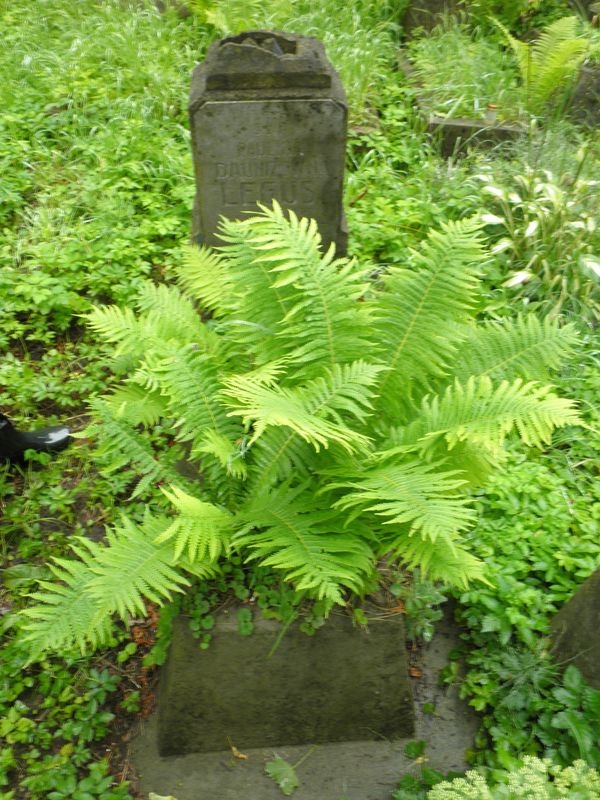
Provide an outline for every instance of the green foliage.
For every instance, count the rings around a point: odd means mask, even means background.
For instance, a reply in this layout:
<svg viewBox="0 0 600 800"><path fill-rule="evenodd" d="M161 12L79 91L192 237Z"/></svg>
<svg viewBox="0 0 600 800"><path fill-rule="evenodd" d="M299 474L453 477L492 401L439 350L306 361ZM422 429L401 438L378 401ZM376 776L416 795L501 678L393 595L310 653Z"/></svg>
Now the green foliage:
<svg viewBox="0 0 600 800"><path fill-rule="evenodd" d="M510 185L500 185L482 173L479 177L484 185L482 191L488 196L489 212L482 214L482 219L489 228L498 262L489 276L504 287L505 296L533 306L551 317L563 313L579 317L595 325L600 319L600 260L597 254L600 243L596 217L596 180L590 180L579 174L556 176L548 171L529 169L525 174L512 176ZM592 156L582 149L579 154L579 171L583 168L585 159Z"/></svg>
<svg viewBox="0 0 600 800"><path fill-rule="evenodd" d="M468 14L470 19L479 26L483 26L487 33L492 33L491 24L495 18L501 22L513 33L526 33L537 30L572 11L572 5L566 0L464 0L459 5L460 10Z"/></svg>
<svg viewBox="0 0 600 800"><path fill-rule="evenodd" d="M185 112L186 77L195 57L208 40L208 32L196 26L192 46L189 25L173 16L162 18L150 4L134 9L115 0L94 7L41 0L32 16L30 3L18 0L2 11L3 45L0 51L0 100L4 109L0 150L0 168L4 176L0 223L5 228L0 256L0 293L5 300L0 317L0 343L24 334L49 343L70 326L73 316L89 307L90 300L130 301L141 278L160 271L165 256L185 234L193 184L181 178L191 173Z"/></svg>
<svg viewBox="0 0 600 800"><path fill-rule="evenodd" d="M429 35L409 41L407 49L414 71L414 78L423 88L433 111L442 116L484 117L488 104L494 104L500 119L517 119L525 114L548 118L550 110L565 103L581 64L590 50L590 35L577 17L571 16L551 21L532 42L526 43L514 37L500 19L494 20L511 50L503 48L503 42L483 33L482 28L472 25L481 9L476 8L474 19L470 9L464 22L457 17L446 17ZM501 3L503 13L513 19L504 22L510 26L516 20L510 9L511 4Z"/></svg>
<svg viewBox="0 0 600 800"><path fill-rule="evenodd" d="M291 796L300 785L293 766L277 755L274 759L266 763L265 768L266 774L274 780L278 785L283 795L287 796Z"/></svg>
<svg viewBox="0 0 600 800"><path fill-rule="evenodd" d="M562 100L571 87L581 64L590 48L588 39L580 35L581 20L574 16L568 16L550 23L532 43L525 43L512 36L501 23L497 23L503 32L514 53L523 82L525 103L528 112L535 115L544 114L551 101Z"/></svg>
<svg viewBox="0 0 600 800"><path fill-rule="evenodd" d="M439 783L428 792L426 800L464 800L475 797L479 800L510 800L534 797L540 800L562 800L562 798L581 798L581 800L595 800L600 797L600 775L580 760L565 768L553 764L549 759L543 760L525 755L522 766L496 775L494 780L489 781L482 775L474 771L467 772L465 777Z"/></svg>
<svg viewBox="0 0 600 800"><path fill-rule="evenodd" d="M346 591L361 595L369 585L377 558L390 551L411 567L463 587L485 573L461 539L474 517L466 489L496 463L505 438L513 429L525 443L541 447L555 427L578 422L573 405L533 382L494 380L485 374L460 380L452 374L461 368L461 342L470 335L476 349L478 275L483 256L476 226L471 222L450 224L432 233L408 266L391 268L378 285L369 284L356 264L319 251L320 240L314 222L285 216L277 205L245 221L223 223L223 237L229 244L219 257L198 253L199 265L186 279L186 291L201 304L207 294L214 310L210 322L188 324L188 301L174 290L143 289L137 315L110 307L89 314L93 328L130 361L131 372L116 402L95 401L101 420L94 428L114 454L113 463L133 462L144 475L136 490L158 481L173 484L165 493L177 513L174 521L153 513L141 526L125 519L102 545L83 542L73 547L80 561L58 561L53 569L60 583L41 583L27 628L32 649L97 646L108 636L108 616L143 612L143 596L160 603L190 582L179 570L196 575L214 572L220 555L240 550L247 560L275 569L300 593L330 605L345 602ZM143 386L161 394L167 416L177 421L179 440L192 441L192 454L201 454L202 483L194 485L169 472L142 433L130 424L140 396L129 388ZM561 349L555 325L543 327L551 340L548 357L537 347L528 363L522 341L522 324L507 325L502 364L529 364L532 372L555 363ZM215 297L201 265L220 273L221 296ZM489 347L492 371L498 371L497 347ZM145 330L143 353L131 332ZM568 352L574 338L568 331L561 350ZM198 387L189 396L180 387Z"/></svg>
<svg viewBox="0 0 600 800"><path fill-rule="evenodd" d="M133 641L103 655L100 665L85 657L25 666L26 654L14 642L24 605L37 580L53 580L46 560L64 557L74 536L100 541L105 526L119 525L120 511L143 527L145 506L166 519L162 534L180 518L158 485L226 511L241 507L245 491L264 477L278 486L304 464L299 481L311 470L313 446L272 424L249 448L250 431L240 434L239 417L215 416L216 428L205 433L206 404L186 402L208 388L210 398L225 385L220 381L249 369L245 351L220 352L225 338L215 322L200 327L195 309L177 302L180 295L142 279L163 280L167 263L182 262L179 243L187 236L193 189L185 111L190 67L202 57L207 42L232 27L157 12L153 3L39 1L34 15L29 0L14 0L2 10L0 157L0 295L0 408L24 428L66 421L76 431L88 420L84 404L92 394L105 391L110 373L94 332L81 330L78 316L94 303L118 303L139 318L160 303L164 308L161 341L172 336L169 312L182 321L173 340L189 347L169 346L144 373L129 355L145 348L146 327L110 366L119 375L138 375L110 395L110 415L145 443L142 452L169 474L140 486L141 467L126 462L107 440L101 453L79 438L63 453L29 460L22 469L0 467L0 634L0 718L11 721L11 743L0 749L0 796L41 800L54 791L65 797L126 798L126 787L108 786L105 761L91 767L105 748L102 738L114 723L106 715L135 711L135 691L125 694L119 706L90 673L116 661L120 673L134 664ZM512 312L514 292L550 311L564 287L538 288L537 273L525 284L497 290L540 249L551 270L570 278L561 309L592 320L594 267L584 260L598 254L593 183L598 161L592 146L569 173L565 166L582 145L586 132L567 125L536 130L522 143L444 163L435 156L414 106L414 93L392 67L394 27L402 3L283 2L207 4L215 11L241 14L252 28L277 17L291 29L321 37L350 94L353 119L368 118L377 124L350 130L346 186L351 248L365 268L363 281L372 289L391 263L410 264L430 228L480 212L504 213L470 176L486 172L486 183L523 195L512 175L548 168L564 198L562 218L550 224L540 205L554 213L551 197L537 204L541 227L513 263L510 249L484 270L486 285L496 287L484 304L494 318ZM593 698L570 672L564 686L535 642L547 633L547 618L597 565L597 496L591 487L599 465L588 438L569 427L554 454L529 452L528 466L512 453L488 503L482 495L476 502L479 522L468 546L490 563L489 576L498 589L462 595L469 662L463 691L484 710L486 735L480 735L477 760L499 765L526 749L550 752L563 764L577 758L598 725ZM303 594L268 568L242 562L225 530L212 540L183 525L157 547L183 545L180 556L190 588L161 609L156 648L147 663L161 663L166 652L170 616L185 612L202 649L209 646L215 609L235 597L251 615L255 608L287 625L294 618L308 635L324 624L327 602L305 603ZM451 375L466 383L471 370L494 379L546 380L570 345L564 327L538 332L530 315L517 334L530 359L508 354L511 374L502 374L505 325L478 322L478 335L487 336L498 358L483 364L467 330L460 344L463 365ZM469 20L490 31L489 8L517 35L568 13L566 1L549 0L513 22L519 3L469 2ZM513 93L515 63L474 33L480 75L462 69L474 87L495 73L512 76L504 91ZM432 627L426 600L438 591L420 575L399 597L417 613L416 624ZM205 580L191 569L189 552L229 547L219 573ZM564 384L575 383L584 409L597 405L598 387L589 379L579 382L579 361ZM173 418L155 376L161 371L182 399ZM226 295L212 272L213 296L203 295L206 309ZM199 460L210 497L197 497ZM180 269L179 285L194 296L184 277L194 268L190 262ZM204 355L215 356L218 368L199 370ZM488 226L485 231L496 245L504 228ZM513 208L521 234L526 228L521 209ZM457 444L463 468L473 455ZM236 479L223 490L221 469ZM455 60L443 79L456 81ZM326 476L326 481L356 480L355 476ZM550 363L553 339L560 347ZM263 342L266 362L272 344Z"/></svg>
<svg viewBox="0 0 600 800"><path fill-rule="evenodd" d="M498 42L477 30L471 31L466 24L451 16L431 31L427 36L411 40L407 46L407 52L414 70L414 78L424 89L433 112L441 116L483 118L488 104L495 104L501 119L518 117L522 99L518 84L518 72L509 54L505 52Z"/></svg>
<svg viewBox="0 0 600 800"><path fill-rule="evenodd" d="M19 788L29 800L60 800L68 798L108 800L128 800L127 784L115 785L104 759L91 764L91 747L95 742L104 738L114 715L104 707L120 681L105 669L82 670L80 662L66 660L65 664L45 660L33 671L24 669L25 655L22 648L13 642L4 647L0 669L0 736L4 744L0 754L0 792L4 798L12 795L1 791L14 786L18 774Z"/></svg>
<svg viewBox="0 0 600 800"><path fill-rule="evenodd" d="M407 638L411 641L422 639L427 643L432 640L435 630L435 623L442 618L443 613L440 607L448 599L440 587L422 577L417 568L410 576L398 574L393 582L388 586L389 592L402 603Z"/></svg>
<svg viewBox="0 0 600 800"><path fill-rule="evenodd" d="M474 553L487 563L490 586L482 585L455 595L459 602L457 615L464 632L466 673L460 692L483 716L483 728L477 742L477 762L510 766L522 752L538 753L564 764L581 757L594 766L600 766L600 753L593 732L598 723L598 694L585 685L572 666L566 671L562 685L547 651L550 619L584 579L600 566L600 547L597 534L600 512L597 403L592 400L598 393L598 372L592 349L588 357L562 378L563 385L582 398L588 430L580 435L567 429L562 446L531 461L511 451L506 470L493 475L477 504L478 524L470 539Z"/></svg>

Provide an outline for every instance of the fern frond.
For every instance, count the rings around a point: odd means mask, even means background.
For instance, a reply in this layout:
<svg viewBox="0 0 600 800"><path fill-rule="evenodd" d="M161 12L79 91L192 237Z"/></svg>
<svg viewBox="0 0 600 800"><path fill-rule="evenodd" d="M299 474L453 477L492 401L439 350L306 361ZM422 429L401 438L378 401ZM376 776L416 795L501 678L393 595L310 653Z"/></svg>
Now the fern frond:
<svg viewBox="0 0 600 800"><path fill-rule="evenodd" d="M423 456L439 458L439 444L443 441L443 450L452 448L464 441L496 451L511 431L516 430L524 443L541 447L544 442L550 442L554 428L581 422L573 401L557 397L547 387L517 379L511 383L503 381L496 387L488 376L477 378L472 377L463 385L457 381L446 389L443 395L424 398L418 417L412 425L399 432L397 439L405 449L412 447Z"/></svg>
<svg viewBox="0 0 600 800"><path fill-rule="evenodd" d="M335 442L350 452L367 445L369 439L344 424L340 411L362 420L370 409L373 392L371 388L383 367L362 362L341 367L337 365L326 371L324 376L308 382L305 386L292 389L269 385L255 375L234 376L225 380L223 396L232 409L228 415L241 416L246 425L252 423L253 433L250 444L256 441L269 426L284 426L291 429L318 450Z"/></svg>
<svg viewBox="0 0 600 800"><path fill-rule="evenodd" d="M528 44L519 40L514 37L502 22L494 18L493 22L503 34L506 40L512 49L516 59L523 82L527 83L530 70L531 52Z"/></svg>
<svg viewBox="0 0 600 800"><path fill-rule="evenodd" d="M96 418L103 424L92 426L99 436L101 445L101 451L111 456L111 462L107 469L113 471L120 468L126 464L133 464L140 470L142 476L131 496L132 498L138 496L152 484L162 483L182 485L186 483L179 474L168 465L158 460L152 448L143 435L138 432L125 420L116 416L110 406L101 399L95 399L90 402L90 406Z"/></svg>
<svg viewBox="0 0 600 800"><path fill-rule="evenodd" d="M493 321L470 327L462 342L453 370L454 376L460 381L466 381L470 376L479 377L487 375L495 379L520 377L526 380L537 380L546 379L550 370L557 369L573 352L578 339L577 332L573 324L561 325L548 317L540 319L530 313L515 320L499 322Z"/></svg>
<svg viewBox="0 0 600 800"><path fill-rule="evenodd" d="M135 355L139 357L143 354L143 348L144 338L142 334L142 325L131 308L127 307L123 309L114 305L97 306L83 316L87 323L102 339L115 345L114 356L129 355Z"/></svg>
<svg viewBox="0 0 600 800"><path fill-rule="evenodd" d="M251 447L252 463L249 474L248 492L262 492L268 488L274 483L285 481L293 477L301 480L308 475L315 458L314 448L304 439L288 428L269 427Z"/></svg>
<svg viewBox="0 0 600 800"><path fill-rule="evenodd" d="M163 284L155 284L147 280L141 284L136 299L136 307L142 315L144 331L154 333L153 338L165 341L173 340L182 344L203 341L206 335L206 330L192 302L176 287Z"/></svg>
<svg viewBox="0 0 600 800"><path fill-rule="evenodd" d="M342 510L357 509L361 511L371 511L380 516L386 517L384 524L410 523L411 533L416 532L433 542L440 536L452 537L469 526L474 518L474 513L469 506L469 500L458 491L465 486L465 481L458 471L448 471L439 463L424 464L416 462L386 464L366 471L355 480L330 484L329 488L350 488L354 490L343 495L334 505Z"/></svg>
<svg viewBox="0 0 600 800"><path fill-rule="evenodd" d="M141 361L152 350L164 353L172 342L180 346L191 343L201 344L202 349L209 349L214 343L211 333L202 323L192 304L176 287L156 286L148 282L141 287L138 300L139 306L144 311L136 316L131 308L127 308L123 310L116 306L102 306L94 308L84 316L91 328L106 341L115 344L115 357L127 355L135 362Z"/></svg>
<svg viewBox="0 0 600 800"><path fill-rule="evenodd" d="M112 604L102 605L89 594L89 587L94 575L90 568L95 556L101 549L100 545L90 543L81 552L82 560L55 559L50 566L56 582L40 581L38 590L28 596L38 603L21 611L28 620L24 626L24 641L29 644L32 660L47 649L65 653L77 647L83 654L88 646L94 649L109 642L112 629L111 617Z"/></svg>
<svg viewBox="0 0 600 800"><path fill-rule="evenodd" d="M159 543L158 539L170 522L167 518L153 518L148 515L142 525L137 525L124 516L119 527L107 533L107 545L100 550L90 568L94 576L86 590L99 605L105 608L110 605L112 612L125 619L127 615L145 614L145 598L160 604L172 599L173 593L182 592L182 586L189 585L189 581L172 566L175 560L173 544L169 543Z"/></svg>
<svg viewBox="0 0 600 800"><path fill-rule="evenodd" d="M185 493L176 487L172 487L172 491L162 490L167 498L180 513L168 528L157 537L156 542L160 543L174 538L174 559L179 559L183 551L187 549L187 554L191 562L202 561L216 562L223 551L227 548L232 529L232 515L209 502L204 501Z"/></svg>
<svg viewBox="0 0 600 800"><path fill-rule="evenodd" d="M323 255L319 250L321 239L314 220L300 219L290 210L289 218L275 201L271 210L261 205L262 213L237 223L228 223L223 229L225 239L232 244L239 229L250 231L243 244L252 251L253 263L268 271L265 277L269 281L270 295L276 299L282 296L286 298L277 310L280 315L274 328L272 319L269 326L278 336L264 360L288 357L301 364L306 376L310 363L321 362L329 366L351 362L377 349L370 335L371 310L365 304L357 302L368 290L365 271L357 271L355 264L345 259L334 259L334 249ZM247 297L255 306L264 304L264 298Z"/></svg>
<svg viewBox="0 0 600 800"><path fill-rule="evenodd" d="M531 43L532 59L538 66L542 67L547 64L562 48L575 40L585 47L587 42L579 36L580 21L577 16L572 15L560 18L547 25Z"/></svg>
<svg viewBox="0 0 600 800"><path fill-rule="evenodd" d="M217 317L223 316L235 308L235 285L228 260L215 251L204 247L190 246L185 250L182 265L175 267L179 285L183 287L187 295L200 303L201 307L210 310Z"/></svg>
<svg viewBox="0 0 600 800"><path fill-rule="evenodd" d="M199 456L204 455L213 456L229 476L240 479L245 479L248 472L248 468L244 458L244 453L241 448L233 441L213 430L208 430L204 432L201 442L195 446L194 450Z"/></svg>
<svg viewBox="0 0 600 800"><path fill-rule="evenodd" d="M486 578L486 569L485 564L468 552L466 548L459 543L449 538L439 537L433 543L414 534L412 535L401 535L388 543L389 550L402 559L407 568L411 569L420 568L429 579L462 589L466 589L475 581L489 582Z"/></svg>
<svg viewBox="0 0 600 800"><path fill-rule="evenodd" d="M579 22L576 16L568 16L557 20L547 26L530 45L515 39L503 25L496 20L496 24L503 33L515 54L526 92L528 109L532 113L539 113L557 91L564 90L575 76L589 48L588 40L578 35Z"/></svg>
<svg viewBox="0 0 600 800"><path fill-rule="evenodd" d="M166 399L157 391L150 391L134 383L130 383L117 388L109 395L105 395L102 399L115 418L119 418L134 426L141 425L147 427L155 425L158 421L167 411Z"/></svg>
<svg viewBox="0 0 600 800"><path fill-rule="evenodd" d="M222 248L235 289L235 297L228 314L221 321L221 330L226 331L229 337L238 339L244 346L252 352L258 364L276 360L282 356L282 350L276 338L277 327L292 307L289 289L274 287L269 265L263 262L251 242L252 230L245 224L246 220L234 221L223 219L219 231L219 236L228 246Z"/></svg>
<svg viewBox="0 0 600 800"><path fill-rule="evenodd" d="M293 489L286 483L267 493L254 496L237 518L245 526L234 538L234 544L250 549L248 560L258 559L262 565L284 571L285 579L293 583L298 591L309 591L311 595L335 603L343 603L343 587L360 594L372 568L373 552L359 535L360 527L356 527L351 534L339 529L339 515L330 509L319 508L313 496L317 492L306 492L307 486L303 485Z"/></svg>
<svg viewBox="0 0 600 800"><path fill-rule="evenodd" d="M535 78L530 81L529 95L530 101L530 110L534 112L543 110L545 105L555 93L567 90L576 76L580 65L584 59L588 50L588 46L585 40L579 39L563 42L546 60L538 62Z"/></svg>
<svg viewBox="0 0 600 800"><path fill-rule="evenodd" d="M471 221L445 223L441 230L430 233L410 268L393 268L385 278L384 289L378 301L380 311L376 326L376 337L381 346L381 361L389 366L389 371L382 378L379 389L382 397L380 405L390 416L398 413L398 400L409 397L411 384L425 388L431 377L444 375L462 333L456 323L467 319L473 314L476 306L479 267L483 259L478 223Z"/></svg>
<svg viewBox="0 0 600 800"><path fill-rule="evenodd" d="M218 374L218 365L214 358L189 346L182 348L173 349L169 357L156 363L152 371L159 384L161 391L167 398L171 412L176 418L176 425L180 431L180 439L193 442L193 453L202 451L206 443L206 434L211 431L233 442L240 434L240 426L227 417L227 410L220 402L219 394L221 387Z"/></svg>
<svg viewBox="0 0 600 800"><path fill-rule="evenodd" d="M349 364L340 365L336 364L325 369L322 375L308 382L302 387L298 389L298 393L309 412L314 414L325 413L341 424L343 414L363 424L373 409L372 401L375 396L375 387L379 374L388 370L385 366L358 360Z"/></svg>

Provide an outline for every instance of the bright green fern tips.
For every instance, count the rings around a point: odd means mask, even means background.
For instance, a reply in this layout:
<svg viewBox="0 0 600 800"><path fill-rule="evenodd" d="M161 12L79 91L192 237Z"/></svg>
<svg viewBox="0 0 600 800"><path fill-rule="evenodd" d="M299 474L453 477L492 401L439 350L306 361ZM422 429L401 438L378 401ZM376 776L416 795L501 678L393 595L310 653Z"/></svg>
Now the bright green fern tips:
<svg viewBox="0 0 600 800"><path fill-rule="evenodd" d="M216 251L191 250L178 273L179 287L143 284L134 309L100 308L89 313L89 325L130 368L118 389L90 404L94 422L89 432L98 438L106 469L131 468L138 475L132 493L149 504L147 519L140 526L125 517L103 544L78 542L71 561L62 559L52 567L56 580L42 582L27 613L26 632L32 651L102 646L110 635L110 619L142 614L147 601L160 604L184 589L192 576L212 574L233 553L279 572L296 590L331 607L371 587L379 559L386 556L460 588L486 578L485 567L470 553L467 533L476 520L469 492L500 464L506 439L520 440L530 447L550 447L554 429L579 423L575 406L554 394L544 381L577 347L574 328L528 316L501 322L480 321L480 270L486 258L476 220L452 222L431 233L405 263L393 264L376 284L355 261L335 258L333 250L324 253L315 223L286 213L277 205L245 220L222 224L223 246ZM152 430L161 420L172 434L168 448L158 448ZM172 505L165 517L163 497L156 501L157 486Z"/></svg>

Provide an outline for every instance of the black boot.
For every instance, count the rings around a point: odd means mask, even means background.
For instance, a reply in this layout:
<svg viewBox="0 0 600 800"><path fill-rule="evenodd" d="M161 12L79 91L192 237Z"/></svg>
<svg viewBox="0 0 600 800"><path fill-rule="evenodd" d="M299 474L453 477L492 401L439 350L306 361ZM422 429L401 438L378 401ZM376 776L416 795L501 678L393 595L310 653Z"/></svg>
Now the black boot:
<svg viewBox="0 0 600 800"><path fill-rule="evenodd" d="M11 461L22 461L25 450L30 449L40 452L51 452L61 450L68 444L70 436L68 428L63 426L52 426L25 432L19 432L5 415L0 414L0 460Z"/></svg>

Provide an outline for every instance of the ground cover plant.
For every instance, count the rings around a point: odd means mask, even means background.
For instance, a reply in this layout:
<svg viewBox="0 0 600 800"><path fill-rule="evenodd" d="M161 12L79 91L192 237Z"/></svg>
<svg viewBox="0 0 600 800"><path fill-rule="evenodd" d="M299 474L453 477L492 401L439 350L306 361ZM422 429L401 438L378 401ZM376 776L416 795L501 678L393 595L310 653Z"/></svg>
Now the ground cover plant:
<svg viewBox="0 0 600 800"><path fill-rule="evenodd" d="M185 109L190 71L209 41L228 28L197 15L183 20L174 11L159 15L152 4L37 2L15 1L2 10L0 155L1 305L0 406L23 427L65 420L77 431L89 423L88 397L104 392L114 368L80 318L95 303L132 303L145 279L170 282L189 228L193 188ZM54 556L65 557L75 535L99 542L125 509L135 524L142 524L146 504L172 515L170 500L154 485L139 488L139 470L123 465L111 472L112 455L84 437L54 459L38 456L21 468L0 466L0 618L3 643L0 664L0 797L4 800L40 800L47 797L122 799L133 794L121 734L139 711L151 708L152 667L142 668L142 657L159 637L147 664L164 659L170 616L182 607L191 619L201 647L209 646L215 608L225 596L255 603L284 622L303 611L297 591L283 587L271 569L249 569L237 560L213 583L194 578L195 590L185 607L176 602L143 624L136 616L114 627L110 647L93 657L58 654L26 668L26 653L16 637L36 579L52 578L45 564ZM467 546L489 563L497 586L456 593L465 640L466 675L453 661L446 678L462 680L463 692L485 716L473 758L478 763L515 770L524 751L550 756L564 767L580 756L596 764L589 733L598 727L596 699L574 671L558 677L543 647L550 615L598 565L597 441L587 429L569 429L557 448L508 453L510 472L493 476L490 491L475 498L480 521ZM370 126L352 129L348 160L347 199L352 251L374 279L444 222L482 214L503 215L498 198L481 189L488 184L512 193L516 176L535 168L535 180L557 185L568 205L574 180L594 181L599 155L588 132L562 123L488 155L474 150L461 160L441 161L425 136L413 105L413 91L393 69L393 23L399 21L401 8L339 3L303 11L307 33L323 37L357 107L364 102ZM598 394L593 271L579 259L556 317L569 319L581 329L585 347L559 382L560 393L577 400L587 425L598 426L591 411ZM543 219L533 239L543 250L552 239L545 262L557 275L570 265L567 249L589 259L598 256L588 184L556 224L551 203L552 232L542 237ZM483 311L499 318L513 314L512 291L522 294L521 313L535 302L542 314L557 303L552 279L535 284L501 288L520 268L506 249L485 266ZM399 576L392 588L409 608L421 609L450 591L421 579L411 586ZM544 3L544 9L500 17L515 36L553 21L539 15L550 8L556 19L570 13L566 4ZM170 465L174 449L173 426L158 425L152 430L151 450ZM524 237L530 219L517 221L517 240L523 270L533 253ZM484 222L484 239L492 248L505 236L503 225ZM317 603L302 621L308 634L323 623L323 608ZM281 14L282 4L272 3L250 18L261 24L265 13ZM418 614L413 629L426 636L432 632ZM235 4L212 5L233 20ZM249 620L242 616L239 630L249 633ZM333 19L345 34L335 39ZM574 158L584 145L585 159Z"/></svg>
<svg viewBox="0 0 600 800"><path fill-rule="evenodd" d="M493 37L466 21L462 22L453 16L446 18L428 36L409 42L406 49L414 70L414 78L423 89L433 112L442 116L485 118L490 103L499 119L527 121L532 116L547 119L557 110L565 107L582 63L591 51L591 31L579 17L570 15L550 22L528 42L522 41L511 33L499 20L494 20L502 36Z"/></svg>

